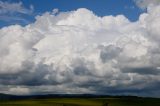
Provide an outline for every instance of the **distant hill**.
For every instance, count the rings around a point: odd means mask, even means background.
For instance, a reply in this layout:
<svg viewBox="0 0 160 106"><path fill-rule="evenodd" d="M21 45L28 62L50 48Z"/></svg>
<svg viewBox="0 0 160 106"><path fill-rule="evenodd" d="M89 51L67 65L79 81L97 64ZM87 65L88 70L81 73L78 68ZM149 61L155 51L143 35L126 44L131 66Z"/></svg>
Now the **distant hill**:
<svg viewBox="0 0 160 106"><path fill-rule="evenodd" d="M105 95L101 95L87 94L52 94L38 95L25 95L21 96L17 95L4 94L0 94L0 101L10 100L14 100L29 99L41 99L56 98L141 98L143 97L131 96L117 96Z"/></svg>

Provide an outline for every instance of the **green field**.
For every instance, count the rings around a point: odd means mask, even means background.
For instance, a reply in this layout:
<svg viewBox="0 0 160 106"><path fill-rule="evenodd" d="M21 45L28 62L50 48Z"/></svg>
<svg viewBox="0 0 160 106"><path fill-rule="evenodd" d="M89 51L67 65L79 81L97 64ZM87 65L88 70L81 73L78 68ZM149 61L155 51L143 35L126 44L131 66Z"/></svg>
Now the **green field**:
<svg viewBox="0 0 160 106"><path fill-rule="evenodd" d="M129 98L131 99L123 98L54 98L52 99L30 99L24 100L8 101L2 101L0 102L0 106L107 106L105 105L104 104L104 103L108 103L108 106L160 106L160 99L143 98L135 98L133 99Z"/></svg>

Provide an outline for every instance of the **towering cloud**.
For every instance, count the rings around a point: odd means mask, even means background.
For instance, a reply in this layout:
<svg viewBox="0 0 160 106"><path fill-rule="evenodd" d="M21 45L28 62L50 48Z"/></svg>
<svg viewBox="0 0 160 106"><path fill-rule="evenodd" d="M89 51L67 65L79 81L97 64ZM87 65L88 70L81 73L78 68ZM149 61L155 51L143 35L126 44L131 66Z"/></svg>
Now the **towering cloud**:
<svg viewBox="0 0 160 106"><path fill-rule="evenodd" d="M134 22L130 22L124 15L97 17L92 11L82 8L75 11L55 13L51 13L47 12L40 16L37 16L35 22L24 27L17 25L0 28L0 69L0 91L4 93L28 94L45 93L84 93L129 94L148 96L159 96L160 72L160 62L159 64L160 56L160 29L159 31L160 23L159 15L160 6L153 6L148 12L141 15L138 21Z"/></svg>

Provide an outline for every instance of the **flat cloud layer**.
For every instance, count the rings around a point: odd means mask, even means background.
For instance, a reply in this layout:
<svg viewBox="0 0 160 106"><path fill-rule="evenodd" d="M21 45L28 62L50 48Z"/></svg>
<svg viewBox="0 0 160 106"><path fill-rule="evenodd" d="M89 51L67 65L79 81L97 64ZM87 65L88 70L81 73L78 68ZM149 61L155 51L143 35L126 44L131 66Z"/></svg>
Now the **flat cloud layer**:
<svg viewBox="0 0 160 106"><path fill-rule="evenodd" d="M159 91L160 83L160 42L160 17L160 6L155 6L150 8L147 13L142 14L137 22L130 22L124 15L98 17L91 11L84 8L81 8L75 11L55 13L51 13L47 12L40 16L37 16L35 22L24 27L17 25L0 28L0 85L0 91L3 93L20 94L31 94L54 93L86 93L109 94L130 94L144 96L153 96L160 97L160 89Z"/></svg>

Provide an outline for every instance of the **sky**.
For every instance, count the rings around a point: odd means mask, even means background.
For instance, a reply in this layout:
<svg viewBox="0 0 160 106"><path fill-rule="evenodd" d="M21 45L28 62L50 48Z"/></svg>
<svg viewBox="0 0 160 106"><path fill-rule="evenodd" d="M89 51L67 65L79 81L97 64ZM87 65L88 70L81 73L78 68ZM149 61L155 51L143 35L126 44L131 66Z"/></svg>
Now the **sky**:
<svg viewBox="0 0 160 106"><path fill-rule="evenodd" d="M51 94L95 94L118 95L128 95L154 97L160 97L160 42L159 44L160 36L160 13L160 0L79 0L0 0L0 79L0 93L20 95Z"/></svg>
<svg viewBox="0 0 160 106"><path fill-rule="evenodd" d="M135 3L133 0L100 0L102 1L96 0L39 0L41 1L33 0L2 0L0 1L11 3L9 4L18 3L22 3L19 5L22 10L22 8L30 11L31 6L35 7L34 8L32 11L32 14L29 13L23 14L15 11L15 14L9 14L11 15L6 14L4 14L8 16L1 16L0 24L0 28L1 27L14 24L18 24L25 25L31 23L35 21L35 16L43 14L43 13L48 11L49 12L53 10L53 9L57 9L61 12L65 12L75 10L79 8L86 8L92 11L98 16L113 15L115 16L121 14L125 15L128 19L132 21L136 21L139 17L140 14L144 12L144 10L140 9ZM10 19L5 19L8 18Z"/></svg>

